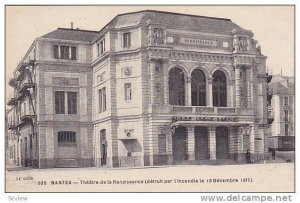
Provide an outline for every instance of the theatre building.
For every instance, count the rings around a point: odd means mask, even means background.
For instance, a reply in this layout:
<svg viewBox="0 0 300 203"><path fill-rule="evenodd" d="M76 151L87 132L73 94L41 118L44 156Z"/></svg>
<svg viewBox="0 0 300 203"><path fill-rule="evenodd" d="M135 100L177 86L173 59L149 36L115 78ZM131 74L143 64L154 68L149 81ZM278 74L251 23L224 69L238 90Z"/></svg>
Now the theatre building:
<svg viewBox="0 0 300 203"><path fill-rule="evenodd" d="M111 22L102 29L92 42L93 58L92 66L93 70L93 108L95 165L114 167L159 165L182 163L193 163L198 160L230 159L244 162L245 158L245 152L249 150L254 161L263 158L267 150L269 127L267 121L267 88L266 57L261 54L261 50L251 31L242 28L228 19L186 15L155 11L140 11L116 16Z"/></svg>
<svg viewBox="0 0 300 203"><path fill-rule="evenodd" d="M16 149L15 157L19 156L21 161L14 162L22 165L22 160L35 160L25 162L40 168L55 167L127 167L178 164L191 164L222 160L244 162L245 153L248 149L254 162L264 158L268 151L268 138L271 132L268 123L266 57L261 54L261 50L251 31L242 28L228 19L179 14L157 11L140 11L132 13L121 14L117 16L98 32L75 29L58 29L36 39L32 46L15 72L15 77L9 82L15 89L15 96L7 103L15 109L8 112L15 112L14 123L9 129L14 131L15 146L9 149ZM20 156L26 151L27 155Z"/></svg>

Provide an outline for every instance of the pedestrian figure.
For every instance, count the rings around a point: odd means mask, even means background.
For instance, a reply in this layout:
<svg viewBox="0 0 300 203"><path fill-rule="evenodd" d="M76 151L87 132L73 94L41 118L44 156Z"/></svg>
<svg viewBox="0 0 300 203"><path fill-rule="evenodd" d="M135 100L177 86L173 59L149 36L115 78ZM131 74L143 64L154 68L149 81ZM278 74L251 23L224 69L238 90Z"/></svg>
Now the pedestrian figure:
<svg viewBox="0 0 300 203"><path fill-rule="evenodd" d="M251 156L249 150L247 150L246 155L247 164L251 164Z"/></svg>
<svg viewBox="0 0 300 203"><path fill-rule="evenodd" d="M276 154L275 149L272 149L272 160L275 160L275 156Z"/></svg>

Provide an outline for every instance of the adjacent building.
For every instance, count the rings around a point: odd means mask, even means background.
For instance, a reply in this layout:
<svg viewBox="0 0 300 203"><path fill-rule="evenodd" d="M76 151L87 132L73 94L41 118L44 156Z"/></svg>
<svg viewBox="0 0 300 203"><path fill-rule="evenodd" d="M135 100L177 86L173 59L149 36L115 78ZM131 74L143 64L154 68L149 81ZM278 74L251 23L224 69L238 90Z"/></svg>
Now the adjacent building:
<svg viewBox="0 0 300 203"><path fill-rule="evenodd" d="M66 29L60 28L36 39L14 73L14 77L8 83L15 88L15 96L7 102L12 108L15 125L11 125L9 129L15 136L9 147L14 146L15 153L14 162L19 165L32 165L39 168L58 167L124 167L162 165L221 159L244 161L246 150L250 151L253 160L264 159L268 151L268 138L271 134L268 122L267 91L266 57L262 53L251 31L242 28L228 19L189 15L148 10L118 15L98 32L75 29Z"/></svg>
<svg viewBox="0 0 300 203"><path fill-rule="evenodd" d="M273 119L271 127L272 136L269 139L269 148L277 150L294 150L295 146L295 125L294 127L295 119L294 121L295 115L295 88L294 77L291 77L279 75L273 75L270 83L268 88L269 92L268 96L269 114Z"/></svg>

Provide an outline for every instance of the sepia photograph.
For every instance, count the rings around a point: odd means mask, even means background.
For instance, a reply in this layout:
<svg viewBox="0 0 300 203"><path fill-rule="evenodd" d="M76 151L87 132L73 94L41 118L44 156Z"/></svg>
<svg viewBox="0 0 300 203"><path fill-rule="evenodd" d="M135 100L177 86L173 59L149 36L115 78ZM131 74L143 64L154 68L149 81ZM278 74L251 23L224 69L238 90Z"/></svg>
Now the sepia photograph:
<svg viewBox="0 0 300 203"><path fill-rule="evenodd" d="M117 5L105 6L5 5L5 138L5 192L295 192L295 5L264 6L260 5L168 6L126 6Z"/></svg>

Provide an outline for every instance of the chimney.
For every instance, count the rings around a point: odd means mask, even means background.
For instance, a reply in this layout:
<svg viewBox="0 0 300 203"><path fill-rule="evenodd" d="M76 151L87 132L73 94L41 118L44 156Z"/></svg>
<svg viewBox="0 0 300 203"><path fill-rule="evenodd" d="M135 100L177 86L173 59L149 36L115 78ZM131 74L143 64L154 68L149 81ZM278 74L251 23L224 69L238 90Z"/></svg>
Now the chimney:
<svg viewBox="0 0 300 203"><path fill-rule="evenodd" d="M71 22L71 29L73 29L73 22Z"/></svg>

